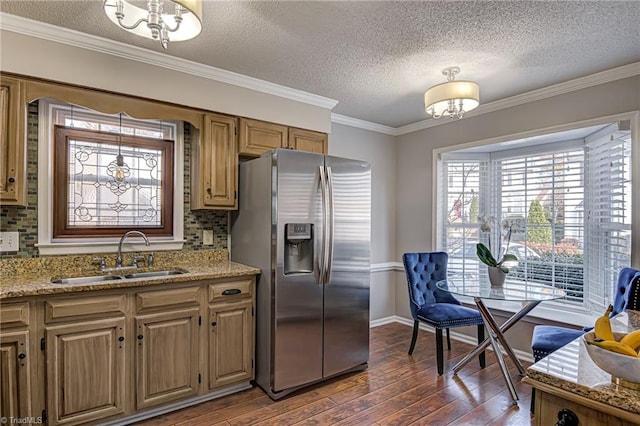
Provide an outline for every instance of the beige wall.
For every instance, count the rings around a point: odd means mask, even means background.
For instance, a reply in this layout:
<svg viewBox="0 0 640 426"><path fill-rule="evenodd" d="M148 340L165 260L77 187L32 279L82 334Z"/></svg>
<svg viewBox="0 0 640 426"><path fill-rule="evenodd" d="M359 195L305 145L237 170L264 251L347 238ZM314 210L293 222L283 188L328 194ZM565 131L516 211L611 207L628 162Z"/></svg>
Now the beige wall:
<svg viewBox="0 0 640 426"><path fill-rule="evenodd" d="M217 112L259 119L324 132L330 132L331 126L329 109L193 75L112 55L3 30L0 34L2 45L0 55L0 69L4 71L96 88L189 106Z"/></svg>
<svg viewBox="0 0 640 426"><path fill-rule="evenodd" d="M494 112L471 117L399 136L397 140L397 165L396 195L397 201L396 256L399 260L404 252L433 250L432 222L436 219L432 216L433 192L433 149L495 138L628 112L640 110L640 76L635 76ZM409 318L404 273L397 272L396 277L396 314ZM515 348L529 351L532 324L526 321L518 325L519 330L510 332Z"/></svg>
<svg viewBox="0 0 640 426"><path fill-rule="evenodd" d="M396 147L396 137L340 124L333 123L331 133L329 137L329 154L337 156L367 161L372 164L372 184L371 263L375 265L394 261L396 242L395 232L396 222L396 200L395 195L396 163L395 159ZM372 273L371 288L371 311L370 318L374 320L394 315L393 271L383 270Z"/></svg>

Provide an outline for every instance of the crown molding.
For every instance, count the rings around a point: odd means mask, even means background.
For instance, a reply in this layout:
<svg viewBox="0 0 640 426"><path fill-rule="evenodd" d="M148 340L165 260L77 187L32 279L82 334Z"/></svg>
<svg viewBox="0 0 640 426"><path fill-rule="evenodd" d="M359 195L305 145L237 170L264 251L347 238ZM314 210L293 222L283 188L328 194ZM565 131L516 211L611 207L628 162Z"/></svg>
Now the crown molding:
<svg viewBox="0 0 640 426"><path fill-rule="evenodd" d="M0 12L0 29L64 44L147 64L172 70L276 96L328 109L333 109L339 101L291 88L218 68L119 42L25 18Z"/></svg>
<svg viewBox="0 0 640 426"><path fill-rule="evenodd" d="M331 113L331 122L334 123L341 124L353 127L369 130L376 132L390 135L395 136L398 134L396 128L372 122L351 117L334 113Z"/></svg>
<svg viewBox="0 0 640 426"><path fill-rule="evenodd" d="M338 101L310 93L184 59L174 57L158 52L52 25L0 12L0 29L35 37L168 69L292 100L331 110L337 105ZM640 74L640 61L539 89L481 105L464 116L467 118L472 117L559 95ZM331 121L337 123L390 135L398 136L436 126L448 124L450 120L441 120L427 119L395 128L347 116L332 113Z"/></svg>
<svg viewBox="0 0 640 426"><path fill-rule="evenodd" d="M474 110L465 114L465 118L472 117L544 99L582 89L602 84L621 79L635 76L640 74L640 62L625 65L560 83L550 86L491 102L480 106ZM397 135L401 135L432 127L449 123L450 120L441 121L432 119L428 119L395 128Z"/></svg>

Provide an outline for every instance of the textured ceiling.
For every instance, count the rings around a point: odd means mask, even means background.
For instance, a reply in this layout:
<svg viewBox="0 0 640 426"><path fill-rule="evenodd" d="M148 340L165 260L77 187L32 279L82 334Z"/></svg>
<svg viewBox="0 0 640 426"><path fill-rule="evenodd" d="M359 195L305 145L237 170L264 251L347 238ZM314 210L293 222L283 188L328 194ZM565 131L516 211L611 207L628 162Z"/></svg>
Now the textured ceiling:
<svg viewBox="0 0 640 426"><path fill-rule="evenodd" d="M204 0L204 31L194 40L171 43L165 53L338 100L336 113L394 127L424 120L423 93L428 87L445 81L440 70L453 64L462 68L459 78L478 81L482 104L608 69L640 61L640 1L518 1L502 2L480 1L371 2L365 1L318 2L308 1L221 2ZM160 44L128 33L112 24L103 13L102 0L78 1L31 1L1 0L0 11L162 52Z"/></svg>

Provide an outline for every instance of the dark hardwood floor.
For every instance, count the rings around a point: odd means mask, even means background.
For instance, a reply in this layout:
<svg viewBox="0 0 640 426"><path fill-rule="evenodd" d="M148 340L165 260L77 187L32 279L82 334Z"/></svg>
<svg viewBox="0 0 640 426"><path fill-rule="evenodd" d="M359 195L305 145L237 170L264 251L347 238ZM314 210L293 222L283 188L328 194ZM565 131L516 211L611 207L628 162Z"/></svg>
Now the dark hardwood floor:
<svg viewBox="0 0 640 426"><path fill-rule="evenodd" d="M151 426L170 425L294 425L466 425L533 425L529 411L531 388L521 383L514 366L508 361L520 399L519 405L513 405L493 353L488 351L486 369L480 369L477 360L470 363L456 376L447 371L473 347L453 340L451 352L445 350L445 375L438 376L436 370L435 338L433 334L421 331L413 356L407 355L412 328L396 323L371 329L369 368L365 371L351 374L305 389L274 403L259 387L154 418L138 424Z"/></svg>

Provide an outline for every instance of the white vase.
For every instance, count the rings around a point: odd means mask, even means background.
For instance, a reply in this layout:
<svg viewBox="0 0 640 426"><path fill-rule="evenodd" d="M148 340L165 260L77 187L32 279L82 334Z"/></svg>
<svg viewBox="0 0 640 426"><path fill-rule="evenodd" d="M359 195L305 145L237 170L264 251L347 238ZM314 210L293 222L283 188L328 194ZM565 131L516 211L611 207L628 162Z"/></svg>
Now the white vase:
<svg viewBox="0 0 640 426"><path fill-rule="evenodd" d="M488 270L489 280L492 287L503 287L506 275L506 274L501 268L497 267L490 267L489 265Z"/></svg>

